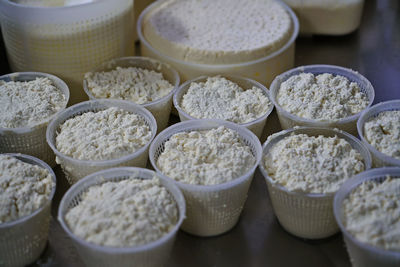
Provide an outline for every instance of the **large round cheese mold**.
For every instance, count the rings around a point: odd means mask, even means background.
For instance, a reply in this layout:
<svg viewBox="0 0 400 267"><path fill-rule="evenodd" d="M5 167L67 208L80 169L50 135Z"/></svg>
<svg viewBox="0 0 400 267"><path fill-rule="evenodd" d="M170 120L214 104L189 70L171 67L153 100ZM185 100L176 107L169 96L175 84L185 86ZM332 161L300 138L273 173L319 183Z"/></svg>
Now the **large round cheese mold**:
<svg viewBox="0 0 400 267"><path fill-rule="evenodd" d="M192 62L210 64L229 64L254 60L268 55L282 47L288 40L293 30L293 26L290 16L282 6L274 1L254 0L250 1L232 0L215 1L211 0L199 1L191 0L187 1L177 0L169 0L154 12L144 21L143 28L144 36L153 47L165 54L170 55L177 59Z"/></svg>

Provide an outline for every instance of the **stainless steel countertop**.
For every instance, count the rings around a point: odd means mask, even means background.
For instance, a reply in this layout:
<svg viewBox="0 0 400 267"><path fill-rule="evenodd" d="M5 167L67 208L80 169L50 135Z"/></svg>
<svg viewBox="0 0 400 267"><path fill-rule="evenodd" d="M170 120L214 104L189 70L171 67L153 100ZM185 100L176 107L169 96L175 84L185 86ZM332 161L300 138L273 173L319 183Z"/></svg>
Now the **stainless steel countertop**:
<svg viewBox="0 0 400 267"><path fill-rule="evenodd" d="M321 240L305 240L297 238L287 233L279 224L273 212L266 185L261 173L257 171L249 191L247 201L238 224L228 233L216 237L204 238L196 237L179 231L171 257L165 266L300 266L351 266L340 234ZM332 64L351 68L358 71L369 79L375 88L376 94L375 103L395 98L400 99L400 2L396 0L366 0L361 26L359 30L346 36L335 37L323 36L301 37L296 42L296 66L311 64ZM43 255L33 266L83 266L75 249L56 221L56 212L63 193L68 189L68 185L59 167L55 169L58 178L56 195L53 204L53 216L48 245ZM0 74L4 74L9 72L3 44L0 48ZM270 127L264 135L264 140L267 135L279 130L279 123L274 112L268 123ZM171 123L176 122L177 118L172 116Z"/></svg>

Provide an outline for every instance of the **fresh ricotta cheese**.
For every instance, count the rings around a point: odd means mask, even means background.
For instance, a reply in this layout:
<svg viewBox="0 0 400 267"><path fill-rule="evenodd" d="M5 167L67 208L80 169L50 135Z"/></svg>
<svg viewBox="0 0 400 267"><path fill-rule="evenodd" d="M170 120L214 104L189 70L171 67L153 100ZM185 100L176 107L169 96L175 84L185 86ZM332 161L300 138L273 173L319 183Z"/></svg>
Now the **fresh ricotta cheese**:
<svg viewBox="0 0 400 267"><path fill-rule="evenodd" d="M26 163L11 156L5 155L0 155L0 224L13 221L25 216L29 215L46 204L55 185L51 175L48 170L36 165Z"/></svg>
<svg viewBox="0 0 400 267"><path fill-rule="evenodd" d="M264 166L270 177L277 183L290 191L309 193L332 193L336 192L344 181L358 173L362 172L365 168L361 154L358 152L345 140L336 136L332 137L318 136L309 136L305 134L292 134L276 143L264 157Z"/></svg>

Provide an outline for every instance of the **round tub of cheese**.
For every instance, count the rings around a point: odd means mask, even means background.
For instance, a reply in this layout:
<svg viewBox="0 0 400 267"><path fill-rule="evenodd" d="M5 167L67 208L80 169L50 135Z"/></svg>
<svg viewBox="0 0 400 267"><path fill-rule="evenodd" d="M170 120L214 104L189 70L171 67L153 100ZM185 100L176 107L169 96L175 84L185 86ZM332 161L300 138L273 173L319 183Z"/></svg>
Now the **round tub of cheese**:
<svg viewBox="0 0 400 267"><path fill-rule="evenodd" d="M190 80L202 75L235 74L251 78L268 86L275 76L289 69L294 67L295 42L299 29L297 17L287 5L280 1L251 1L228 0L216 1L212 0L200 1L169 0L155 2L144 10L138 20L137 29L141 46L142 55L158 59L171 65L179 72L182 80Z"/></svg>
<svg viewBox="0 0 400 267"><path fill-rule="evenodd" d="M184 83L178 88L173 98L174 105L178 112L181 121L196 119L220 119L230 121L250 129L259 139L262 133L268 117L273 109L273 105L269 98L269 92L263 85L253 80L236 76L216 76L212 77L202 76Z"/></svg>
<svg viewBox="0 0 400 267"><path fill-rule="evenodd" d="M368 148L372 156L374 167L393 166L400 166L400 100L392 100L390 101L383 102L373 106L362 113L357 123L358 133L361 139Z"/></svg>
<svg viewBox="0 0 400 267"><path fill-rule="evenodd" d="M293 129L284 130L269 137L263 146L263 155L260 166L261 171L266 180L269 194L274 211L280 223L288 232L299 237L311 239L325 238L336 233L339 229L335 221L332 206L334 194L339 188L341 184L354 175L370 168L371 164L371 158L367 148L356 138L345 132L326 128L300 127Z"/></svg>
<svg viewBox="0 0 400 267"><path fill-rule="evenodd" d="M157 175L154 171L141 168L127 167L119 167L96 172L84 178L72 186L63 197L58 212L58 219L62 227L71 239L82 259L87 266L162 266L167 260L171 251L177 232L185 217L185 201L183 195L174 183Z"/></svg>
<svg viewBox="0 0 400 267"><path fill-rule="evenodd" d="M211 236L221 234L230 230L237 222L247 197L247 193L253 177L254 172L261 157L261 145L257 137L248 129L230 122L220 120L203 119L181 122L167 128L157 136L151 145L149 155L152 166L161 176L177 184L184 194L187 206L187 217L182 226L183 231L200 236Z"/></svg>
<svg viewBox="0 0 400 267"><path fill-rule="evenodd" d="M309 65L297 67L282 74L275 78L270 87L270 91L271 99L275 105L281 126L284 130L296 126L304 126L337 128L343 130L357 136L357 121L362 111L371 106L375 96L374 89L370 82L363 76L359 73L350 69L332 65Z"/></svg>
<svg viewBox="0 0 400 267"><path fill-rule="evenodd" d="M168 124L172 103L172 95L178 87L180 82L178 73L168 65L160 62L156 60L144 57L125 57L111 60L94 70L85 74L83 84L83 88L90 99L118 99L131 101L144 107L150 111L156 119L158 131L163 130Z"/></svg>
<svg viewBox="0 0 400 267"><path fill-rule="evenodd" d="M61 112L52 120L47 129L46 135L48 143L56 155L56 162L61 165L67 179L72 184L90 173L109 168L121 166L126 166L145 167L148 159L148 149L150 144L157 132L157 127L156 122L152 114L144 108L131 102L123 100L91 100L74 105Z"/></svg>
<svg viewBox="0 0 400 267"><path fill-rule="evenodd" d="M394 266L400 266L400 241L399 237L400 219L400 205L399 201L400 183L400 168L396 167L389 167L385 168L372 169L357 175L343 184L334 199L334 212L336 220L343 234L343 237L353 266L360 266L371 267L380 266L385 267Z"/></svg>
<svg viewBox="0 0 400 267"><path fill-rule="evenodd" d="M55 155L46 142L46 129L49 122L59 111L64 110L69 99L69 91L68 87L62 80L55 76L49 74L36 72L19 72L0 76L0 153L21 153L31 155L43 160L51 166L55 166Z"/></svg>
<svg viewBox="0 0 400 267"><path fill-rule="evenodd" d="M20 154L13 154L0 154L0 261L0 265L5 267L26 266L34 262L41 254L46 246L49 229L51 214L51 204L56 188L56 177L52 169L43 161L31 156Z"/></svg>

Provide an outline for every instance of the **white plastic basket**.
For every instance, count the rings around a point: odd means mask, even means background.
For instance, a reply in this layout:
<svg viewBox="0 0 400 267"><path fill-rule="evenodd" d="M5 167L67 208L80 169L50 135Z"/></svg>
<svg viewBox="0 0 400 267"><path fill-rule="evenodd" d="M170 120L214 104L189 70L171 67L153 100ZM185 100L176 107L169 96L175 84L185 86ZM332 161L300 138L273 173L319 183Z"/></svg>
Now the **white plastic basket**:
<svg viewBox="0 0 400 267"><path fill-rule="evenodd" d="M14 221L4 223L0 223L0 266L7 267L25 266L35 261L41 254L45 248L47 241L51 216L51 204L56 188L56 177L52 169L43 161L31 156L27 155L11 153L7 153L7 154L27 163L39 166L48 170L52 177L54 184L53 188L46 203L40 208L28 215L20 218Z"/></svg>
<svg viewBox="0 0 400 267"><path fill-rule="evenodd" d="M31 155L44 161L48 164L53 167L56 165L55 160L55 156L53 152L46 142L46 128L51 119L55 117L57 113L36 124L28 127L12 128L0 128L0 153L19 153ZM12 81L18 81L22 82L34 80L39 77L44 77L50 79L54 85L62 92L65 97L65 102L59 112L60 112L66 108L69 98L69 90L67 85L62 80L55 76L49 74L37 72L18 72L1 76L0 79L7 82Z"/></svg>
<svg viewBox="0 0 400 267"><path fill-rule="evenodd" d="M206 82L208 76L202 76L191 80L187 81L180 86L175 93L173 97L173 101L174 105L178 112L181 121L197 119L189 115L181 106L183 96L186 94L192 82L196 82L194 83ZM244 123L239 124L245 127L250 130L259 138L260 138L267 121L268 117L271 113L274 107L271 101L271 106L265 114L258 118L250 122ZM244 77L224 75L223 77L237 84L244 89L249 88L256 87L261 89L264 95L270 99L268 90L266 87L255 81Z"/></svg>
<svg viewBox="0 0 400 267"><path fill-rule="evenodd" d="M362 141L367 147L371 153L374 167L393 166L400 166L400 160L389 156L379 151L369 143L366 139L364 135L364 126L366 122L375 117L380 113L388 111L400 110L400 100L393 100L389 101L383 102L373 106L363 112L357 122L357 127L358 133Z"/></svg>
<svg viewBox="0 0 400 267"><path fill-rule="evenodd" d="M221 234L230 230L237 223L247 197L247 193L253 177L257 165L261 158L261 145L257 137L247 129L233 123L220 120L203 119L199 120L192 120L178 123L162 131L155 139L151 145L149 155L151 163L156 171L162 176L169 180L174 182L182 191L185 197L187 208L187 217L182 226L183 230L189 233L200 236L211 236ZM231 181L222 184L214 185L195 185L178 182L166 176L161 172L156 163L159 156L164 149L165 142L174 134L181 132L186 132L196 130L207 130L219 127L224 126L237 132L244 143L249 146L255 158L256 163L243 175Z"/></svg>
<svg viewBox="0 0 400 267"><path fill-rule="evenodd" d="M357 120L362 112L345 118L330 122L303 118L292 114L288 112L279 105L276 98L280 88L281 84L292 76L304 73L311 73L315 75L326 73L329 73L333 75L340 75L346 77L349 81L357 83L361 90L361 91L365 93L369 101L369 103L366 109L371 106L375 97L374 89L371 83L366 78L356 71L338 66L330 65L309 65L305 66L301 66L290 70L276 77L271 84L270 89L270 93L271 99L276 108L281 127L284 129L292 128L295 126L304 126L317 127L336 128L345 131L355 136L357 135Z"/></svg>
<svg viewBox="0 0 400 267"><path fill-rule="evenodd" d="M125 166L146 167L148 156L148 149L151 142L156 134L157 130L156 122L152 114L144 108L131 102L122 100L104 100L98 100L86 101L72 106L60 113L52 120L47 129L46 136L48 144L55 153L69 183L72 184L87 175L101 170L114 167ZM110 107L117 107L129 112L130 112L140 115L149 127L152 133L150 141L144 146L133 153L119 158L108 160L102 160L96 161L75 159L62 153L56 148L55 141L60 125L69 119L90 111L95 112L109 108Z"/></svg>
<svg viewBox="0 0 400 267"><path fill-rule="evenodd" d="M335 196L333 205L335 218L343 234L344 240L353 266L366 267L373 267L377 266L382 267L391 267L400 266L400 252L386 250L360 241L350 234L344 226L343 221L344 214L343 207L343 202L353 190L361 184L366 181L374 180L379 182L386 179L386 175L390 175L393 178L400 178L400 168L392 167L384 168L372 169L357 175L343 184Z"/></svg>
<svg viewBox="0 0 400 267"><path fill-rule="evenodd" d="M168 65L153 59L148 58L144 57L126 57L122 58L118 58L102 64L101 66L91 71L94 72L98 72L109 71L113 70L117 67L124 67L122 68L135 67L142 68L159 72L163 74L164 79L168 80L174 87L167 95L161 98L148 103L142 104L141 105L150 111L156 119L158 132L162 130L167 127L171 111L172 101L172 97L179 85L180 81L178 73L172 68ZM85 92L89 97L89 99L96 99L93 95L89 89L87 81L84 78L83 83L83 87Z"/></svg>
<svg viewBox="0 0 400 267"><path fill-rule="evenodd" d="M365 169L371 168L371 157L366 147L356 138L345 132L327 128L305 127L299 127L294 129L283 130L266 141L263 146L263 158L260 164L260 169L266 180L269 194L274 211L281 225L290 233L296 236L309 239L315 239L324 238L332 235L339 231L339 229L335 221L333 211L333 201L334 193L321 194L311 193L292 192L280 185L269 176L264 164L264 156L268 155L269 151L276 143L292 134L306 134L310 136L316 136L321 135L330 137L335 135L346 140L355 149L361 154L364 160Z"/></svg>
<svg viewBox="0 0 400 267"><path fill-rule="evenodd" d="M176 201L179 213L179 218L177 223L172 230L161 238L148 244L130 247L110 247L97 245L86 241L78 237L72 233L65 220L65 216L68 210L78 205L81 200L82 194L87 191L89 187L109 181L119 181L129 179L133 176L139 179L150 179L154 177L155 172L147 169L128 167L116 168L100 171L89 175L72 186L63 197L59 207L58 215L58 219L61 225L64 230L72 240L76 248L82 259L87 266L139 266L143 267L158 266L162 266L169 257L176 235L185 217L185 201L183 196L179 189L170 181L161 177L160 178L162 184L172 195Z"/></svg>

